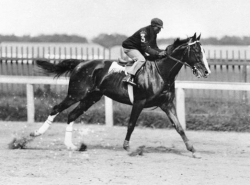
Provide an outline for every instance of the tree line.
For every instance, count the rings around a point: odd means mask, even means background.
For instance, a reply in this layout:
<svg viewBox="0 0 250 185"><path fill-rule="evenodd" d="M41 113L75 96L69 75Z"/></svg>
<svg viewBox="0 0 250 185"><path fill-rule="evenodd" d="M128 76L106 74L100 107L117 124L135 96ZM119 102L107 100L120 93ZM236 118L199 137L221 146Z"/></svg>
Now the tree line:
<svg viewBox="0 0 250 185"><path fill-rule="evenodd" d="M30 36L28 35L21 36L9 35L0 35L0 42L49 42L80 43L88 43L90 42L102 45L103 47L110 48L117 45L121 45L122 43L127 37L126 35L118 34L108 34L102 33L92 39L93 40L88 41L87 37L76 35L59 34L47 35ZM215 37L202 38L201 41L203 45L250 45L250 36L239 37L237 36L225 36L219 39ZM157 39L158 45L167 45L173 43L173 41L177 38L165 38L163 39Z"/></svg>

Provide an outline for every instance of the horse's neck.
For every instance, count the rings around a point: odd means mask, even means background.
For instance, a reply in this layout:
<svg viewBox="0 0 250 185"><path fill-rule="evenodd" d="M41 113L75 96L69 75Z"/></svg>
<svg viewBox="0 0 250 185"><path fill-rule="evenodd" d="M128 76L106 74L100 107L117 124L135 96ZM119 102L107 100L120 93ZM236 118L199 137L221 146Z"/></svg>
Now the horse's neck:
<svg viewBox="0 0 250 185"><path fill-rule="evenodd" d="M164 80L165 81L169 81L170 79L174 79L179 72L182 66L182 64L174 60L169 58L164 58L166 59L162 59L158 64L158 67L161 75Z"/></svg>

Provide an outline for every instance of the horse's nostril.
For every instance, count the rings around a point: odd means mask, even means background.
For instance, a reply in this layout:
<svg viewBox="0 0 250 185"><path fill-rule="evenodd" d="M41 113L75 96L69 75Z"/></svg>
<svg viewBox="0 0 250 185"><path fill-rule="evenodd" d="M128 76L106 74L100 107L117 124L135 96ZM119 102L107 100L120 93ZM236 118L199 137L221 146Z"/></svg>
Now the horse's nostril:
<svg viewBox="0 0 250 185"><path fill-rule="evenodd" d="M206 76L208 73L208 71L205 71Z"/></svg>

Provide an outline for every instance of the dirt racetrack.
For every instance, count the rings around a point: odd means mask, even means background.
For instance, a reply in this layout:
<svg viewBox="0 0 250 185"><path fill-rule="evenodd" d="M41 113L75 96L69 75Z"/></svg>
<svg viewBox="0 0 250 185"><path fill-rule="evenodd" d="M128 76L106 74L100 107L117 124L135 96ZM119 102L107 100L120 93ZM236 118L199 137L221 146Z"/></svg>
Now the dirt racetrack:
<svg viewBox="0 0 250 185"><path fill-rule="evenodd" d="M53 124L51 128L42 136L36 139L27 145L27 149L12 150L8 149L8 143L12 140L14 132L24 135L40 127L41 123L30 124L13 122L1 122L0 137L0 185L7 185L74 185L87 184L100 185L108 184L113 185L121 185L125 184L134 185L183 185L202 185L206 184L211 185L233 185L237 184L242 185L250 185L250 133L203 132L199 131L186 131L187 135L201 155L201 159L192 158L190 152L187 151L180 137L175 130L166 130L143 128L136 127L131 139L131 150L145 144L145 149L142 156L129 156L127 152L122 149L122 145L126 132L126 127L108 127L104 126L76 124L74 134L74 143L77 145L83 141L89 146L87 152L71 152L67 151L63 143L66 124Z"/></svg>

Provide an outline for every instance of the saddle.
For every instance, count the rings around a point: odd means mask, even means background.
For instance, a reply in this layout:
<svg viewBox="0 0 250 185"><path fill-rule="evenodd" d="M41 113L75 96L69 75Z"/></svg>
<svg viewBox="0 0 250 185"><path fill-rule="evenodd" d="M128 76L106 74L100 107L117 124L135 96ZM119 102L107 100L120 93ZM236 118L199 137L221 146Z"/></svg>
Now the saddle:
<svg viewBox="0 0 250 185"><path fill-rule="evenodd" d="M127 60L120 58L119 57L117 63L122 66L124 67L127 66L131 66L135 63L137 59L135 58L136 59L131 59ZM146 61L153 62L158 60L161 59L161 58L153 56L144 56L146 60Z"/></svg>

